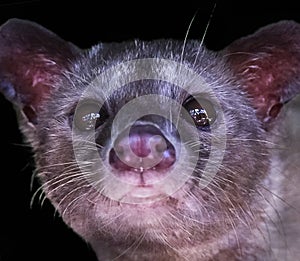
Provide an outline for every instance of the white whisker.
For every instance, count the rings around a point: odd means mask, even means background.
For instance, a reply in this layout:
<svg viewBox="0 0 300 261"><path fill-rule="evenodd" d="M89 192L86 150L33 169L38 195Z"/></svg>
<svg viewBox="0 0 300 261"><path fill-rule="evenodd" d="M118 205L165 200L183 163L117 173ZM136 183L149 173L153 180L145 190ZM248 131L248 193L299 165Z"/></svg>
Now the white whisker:
<svg viewBox="0 0 300 261"><path fill-rule="evenodd" d="M214 13L216 8L217 3L216 1L211 12L209 19L207 23L201 40L199 45L195 59L193 64L193 68L197 67L196 66L197 60L200 53L200 49L201 50L206 36L208 31L208 29L211 23L213 16Z"/></svg>

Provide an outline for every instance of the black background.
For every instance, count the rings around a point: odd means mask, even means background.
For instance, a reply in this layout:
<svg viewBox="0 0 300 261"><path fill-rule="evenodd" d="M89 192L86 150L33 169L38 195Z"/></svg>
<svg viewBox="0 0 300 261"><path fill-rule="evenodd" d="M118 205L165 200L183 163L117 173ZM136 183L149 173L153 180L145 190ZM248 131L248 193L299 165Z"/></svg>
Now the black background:
<svg viewBox="0 0 300 261"><path fill-rule="evenodd" d="M56 33L63 38L76 44L82 48L87 48L99 41L107 42L129 40L137 38L148 40L159 38L171 38L184 39L189 23L196 13L188 38L201 39L206 25L212 12L215 1L207 1L191 4L186 1L180 1L165 6L164 2L140 1L130 7L114 2L108 6L103 6L103 1L77 1L60 2L46 1L0 1L0 24L4 23L7 19L15 17L35 21ZM19 132L13 107L0 95L0 161L1 165L0 178L0 261L31 260L96 260L92 251L83 241L64 225L54 211L50 204L46 200L42 208L37 199L30 209L30 201L33 193L30 189L30 184L33 168L33 163L31 159L30 149L22 144L22 138ZM210 49L217 50L221 49L235 39L248 34L264 25L284 19L292 19L300 22L300 8L296 7L297 1L282 1L278 3L263 1L218 1L205 39L206 46Z"/></svg>

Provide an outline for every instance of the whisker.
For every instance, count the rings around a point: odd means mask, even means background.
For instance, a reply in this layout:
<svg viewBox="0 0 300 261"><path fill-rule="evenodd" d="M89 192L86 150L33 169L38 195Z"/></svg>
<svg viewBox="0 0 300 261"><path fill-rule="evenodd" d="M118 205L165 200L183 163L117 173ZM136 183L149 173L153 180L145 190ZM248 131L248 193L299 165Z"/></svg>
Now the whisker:
<svg viewBox="0 0 300 261"><path fill-rule="evenodd" d="M79 183L77 187L74 189L73 189L64 196L57 205L56 208L55 213L57 212L59 208L64 202L67 198L71 196L71 195L79 190L82 190L84 188L89 188L91 187L90 184L86 184L86 183L81 184Z"/></svg>
<svg viewBox="0 0 300 261"><path fill-rule="evenodd" d="M292 205L290 204L280 196L275 193L269 189L264 186L260 184L257 185L264 190L269 193L273 196L278 199L285 205L292 209L299 214L300 214L300 210L296 208Z"/></svg>
<svg viewBox="0 0 300 261"><path fill-rule="evenodd" d="M123 256L127 253L132 250L132 254L133 253L137 250L139 246L143 241L145 237L146 233L146 231L139 236L141 237L139 237L127 248L120 254L114 258L113 257L112 261L117 260Z"/></svg>
<svg viewBox="0 0 300 261"><path fill-rule="evenodd" d="M198 12L198 9L193 16L188 26L188 28L185 35L184 39L181 53L180 58L180 64L182 65L183 63L184 55L187 41L188 35L190 31L191 27ZM179 73L180 75L181 70L180 68Z"/></svg>
<svg viewBox="0 0 300 261"><path fill-rule="evenodd" d="M234 221L230 215L229 216L227 212L225 212L225 214L227 217L227 218L229 221L233 231L235 238L238 250L240 253L241 256L242 254L242 248L240 242L240 241L236 227L237 227Z"/></svg>
<svg viewBox="0 0 300 261"><path fill-rule="evenodd" d="M197 51L195 59L193 64L193 68L197 67L196 66L197 60L200 53L200 49L201 50L206 36L214 14L217 4L217 3L216 1L211 12L209 19L207 23L201 40Z"/></svg>
<svg viewBox="0 0 300 261"><path fill-rule="evenodd" d="M87 192L85 193L81 194L83 195L78 196L74 199L65 207L63 212L62 212L61 216L64 217L66 213L67 212L69 207L73 204L75 204L75 202L81 200L79 199L85 198L88 193ZM72 191L73 194L75 191ZM69 211L72 212L72 211L73 210Z"/></svg>

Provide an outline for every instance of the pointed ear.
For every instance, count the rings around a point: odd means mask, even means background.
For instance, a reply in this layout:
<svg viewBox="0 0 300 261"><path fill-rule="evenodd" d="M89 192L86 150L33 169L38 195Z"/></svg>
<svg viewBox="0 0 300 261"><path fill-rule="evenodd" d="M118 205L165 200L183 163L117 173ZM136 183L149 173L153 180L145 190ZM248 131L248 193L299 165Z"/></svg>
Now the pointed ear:
<svg viewBox="0 0 300 261"><path fill-rule="evenodd" d="M277 116L284 104L300 93L300 25L292 21L282 21L262 28L252 35L240 39L232 43L224 50L226 59L230 67L236 75L241 80L246 91L252 99L253 105L257 111L257 116L262 122L266 130Z"/></svg>
<svg viewBox="0 0 300 261"><path fill-rule="evenodd" d="M0 27L0 90L6 97L9 100L17 106L27 118L30 123L36 124L38 111L46 97L51 93L55 82L68 68L71 63L80 53L80 49L70 43L63 40L53 33L35 23L23 20L15 19L11 19Z"/></svg>

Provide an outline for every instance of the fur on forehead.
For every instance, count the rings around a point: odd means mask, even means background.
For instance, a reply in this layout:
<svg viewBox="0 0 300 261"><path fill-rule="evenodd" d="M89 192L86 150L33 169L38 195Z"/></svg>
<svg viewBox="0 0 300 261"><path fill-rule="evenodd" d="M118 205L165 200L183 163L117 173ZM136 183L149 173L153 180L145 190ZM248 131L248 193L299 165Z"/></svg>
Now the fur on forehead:
<svg viewBox="0 0 300 261"><path fill-rule="evenodd" d="M181 87L192 94L209 93L221 100L225 96L232 97L232 92L236 92L238 96L240 96L237 84L231 73L222 61L222 57L218 57L216 53L211 52L200 46L200 42L190 40L183 47L183 41L159 40L148 42L136 40L133 42L112 43L106 44L101 43L86 51L73 67L69 76L69 81L71 82L77 97L80 90L84 92L88 86L93 85L93 94L98 93L98 98L102 97L108 99L109 94L115 90L116 86L121 87L130 82L138 81L142 78L147 80L151 79L166 83L164 87L170 83L177 87L178 94L174 96L175 88L172 89L173 95L168 93L172 88L162 88L158 83L152 85L151 91L146 87L137 91L140 95L152 92L168 96L182 97L180 91ZM188 71L202 79L205 84L195 85L193 76L185 74ZM120 98L125 96L125 91L119 90ZM126 96L131 95L126 88ZM136 93L137 87L132 89ZM148 61L142 62L143 59ZM148 77L141 77L145 75Z"/></svg>
<svg viewBox="0 0 300 261"><path fill-rule="evenodd" d="M208 50L203 46L201 46L199 41L193 40L189 40L185 43L179 40L174 40L164 39L166 40L142 41L138 40L118 43L101 43L86 51L83 57L82 62L75 70L79 72L79 75L82 71L85 75L92 74L99 74L116 64L132 60L148 58L154 58L167 59L182 63L188 66L192 69L210 78L211 73L205 73L211 67L219 66L220 68L225 65L220 63L220 61L216 61L217 54ZM85 59L90 60L87 65Z"/></svg>

